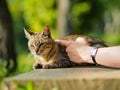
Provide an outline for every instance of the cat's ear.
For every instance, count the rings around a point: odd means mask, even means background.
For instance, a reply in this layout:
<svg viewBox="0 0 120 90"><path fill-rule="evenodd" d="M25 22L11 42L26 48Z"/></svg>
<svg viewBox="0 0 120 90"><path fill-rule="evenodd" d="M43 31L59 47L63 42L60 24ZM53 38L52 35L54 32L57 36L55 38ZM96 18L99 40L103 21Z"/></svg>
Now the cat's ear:
<svg viewBox="0 0 120 90"><path fill-rule="evenodd" d="M50 39L51 37L51 33L48 25L45 25L43 33L44 35L49 37Z"/></svg>
<svg viewBox="0 0 120 90"><path fill-rule="evenodd" d="M26 38L30 39L35 33L26 28L24 28L24 32L26 36Z"/></svg>

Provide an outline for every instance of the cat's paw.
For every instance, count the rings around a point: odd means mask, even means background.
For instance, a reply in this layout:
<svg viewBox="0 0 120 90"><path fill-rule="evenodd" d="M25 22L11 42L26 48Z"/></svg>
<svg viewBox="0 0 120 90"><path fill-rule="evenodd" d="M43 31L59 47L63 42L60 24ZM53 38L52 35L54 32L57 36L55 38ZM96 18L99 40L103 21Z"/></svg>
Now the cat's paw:
<svg viewBox="0 0 120 90"><path fill-rule="evenodd" d="M45 65L41 68L46 69L48 69L52 67L49 65Z"/></svg>
<svg viewBox="0 0 120 90"><path fill-rule="evenodd" d="M41 67L43 66L38 63L34 63L33 66L34 71L35 70L39 69L43 68Z"/></svg>
<svg viewBox="0 0 120 90"><path fill-rule="evenodd" d="M43 68L44 69L56 68L56 66L55 65L51 65L47 64L49 65L44 65Z"/></svg>

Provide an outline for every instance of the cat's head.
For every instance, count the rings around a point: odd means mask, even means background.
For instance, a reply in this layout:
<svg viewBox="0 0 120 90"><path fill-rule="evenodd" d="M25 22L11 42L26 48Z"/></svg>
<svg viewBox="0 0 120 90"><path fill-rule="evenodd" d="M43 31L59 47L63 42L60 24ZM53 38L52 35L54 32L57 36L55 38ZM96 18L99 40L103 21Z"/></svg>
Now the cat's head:
<svg viewBox="0 0 120 90"><path fill-rule="evenodd" d="M25 34L27 38L29 41L28 40L28 45L29 49L33 55L41 55L46 53L50 51L53 46L52 46L54 42L54 41L51 37L51 35L50 30L48 25L47 24L44 28L43 32L33 32L27 29L24 29Z"/></svg>

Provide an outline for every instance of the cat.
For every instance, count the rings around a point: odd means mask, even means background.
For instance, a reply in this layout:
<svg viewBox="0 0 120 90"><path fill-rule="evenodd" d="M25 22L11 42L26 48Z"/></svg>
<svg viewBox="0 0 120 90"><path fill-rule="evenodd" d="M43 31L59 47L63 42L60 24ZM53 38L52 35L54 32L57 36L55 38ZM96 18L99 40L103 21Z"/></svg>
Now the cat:
<svg viewBox="0 0 120 90"><path fill-rule="evenodd" d="M33 54L36 61L33 65L33 68L36 69L45 68L43 69L56 68L61 68L74 67L79 65L70 61L69 57L68 57L65 49L67 49L63 46L62 46L55 42L56 41L52 39L49 27L47 24L44 28L43 32L33 32L28 29L24 29L25 34L28 40L28 47L32 54ZM71 36L67 36L63 39L66 40L71 40L75 41L78 37L83 37L88 42L90 46L96 47L100 48L98 47L107 47L107 46L103 41L93 37L81 35L69 35ZM83 64L78 64L81 65Z"/></svg>

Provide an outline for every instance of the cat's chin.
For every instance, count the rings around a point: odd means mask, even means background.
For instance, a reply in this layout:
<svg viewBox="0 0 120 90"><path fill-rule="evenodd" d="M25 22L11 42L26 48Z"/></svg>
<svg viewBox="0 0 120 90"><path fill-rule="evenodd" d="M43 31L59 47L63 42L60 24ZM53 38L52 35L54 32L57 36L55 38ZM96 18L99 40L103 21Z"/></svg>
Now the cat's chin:
<svg viewBox="0 0 120 90"><path fill-rule="evenodd" d="M40 55L40 53L32 52L31 53L35 56Z"/></svg>
<svg viewBox="0 0 120 90"><path fill-rule="evenodd" d="M37 55L39 55L35 52L31 52L32 54L36 56Z"/></svg>

